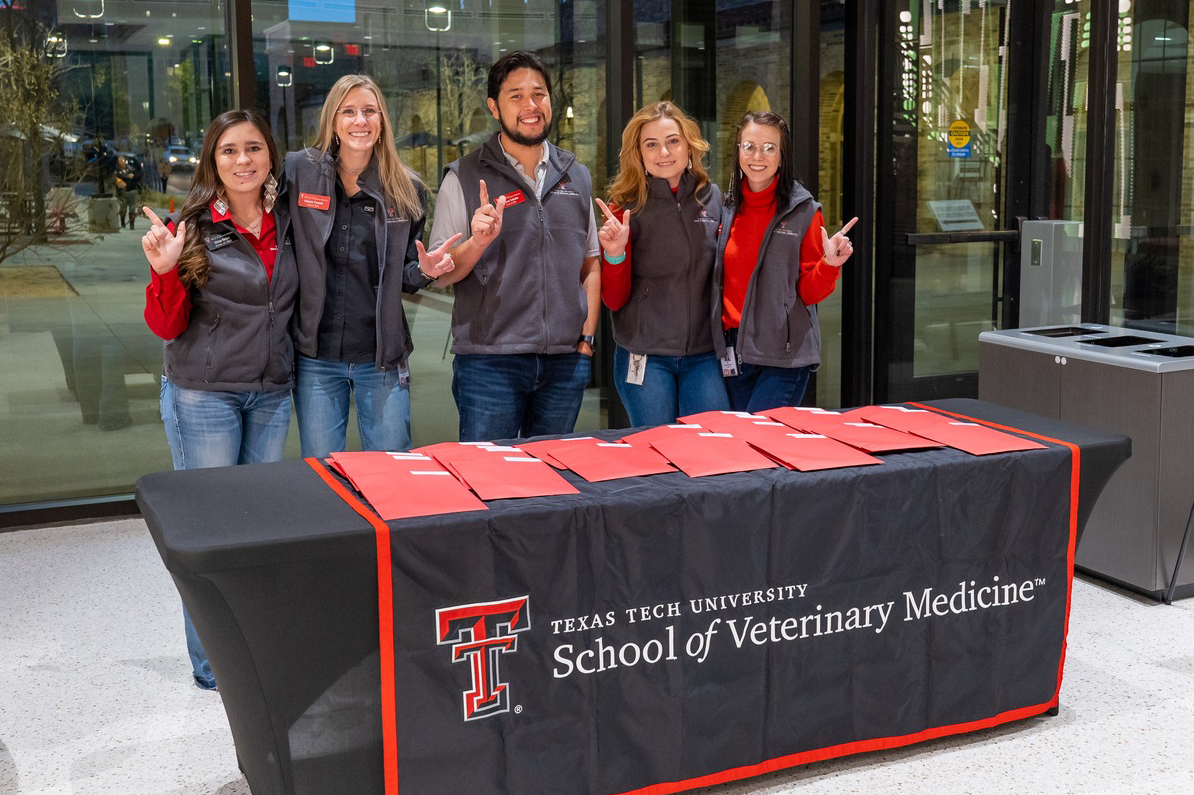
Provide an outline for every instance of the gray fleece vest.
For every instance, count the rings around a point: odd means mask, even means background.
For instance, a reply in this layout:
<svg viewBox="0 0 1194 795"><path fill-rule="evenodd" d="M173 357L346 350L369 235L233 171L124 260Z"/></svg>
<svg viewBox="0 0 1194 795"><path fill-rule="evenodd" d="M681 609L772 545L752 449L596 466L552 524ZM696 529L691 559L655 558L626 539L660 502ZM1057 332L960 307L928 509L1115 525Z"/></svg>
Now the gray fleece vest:
<svg viewBox="0 0 1194 795"><path fill-rule="evenodd" d="M805 306L797 292L800 263L800 247L813 216L821 207L799 182L793 184L787 210L776 215L767 227L760 245L757 264L748 284L743 306L736 353L739 361L758 365L790 368L820 365L820 331L815 306ZM721 323L724 256L736 209L731 207L724 212L713 281L712 325L714 330L715 350L720 358L725 355L725 342Z"/></svg>
<svg viewBox="0 0 1194 795"><path fill-rule="evenodd" d="M263 265L249 242L240 235L230 221L199 220L201 240L205 241L211 266L208 282L203 289L189 289L192 305L187 328L177 338L164 342L164 373L173 383L184 388L217 391L279 391L293 386L293 349L290 332L298 284L291 231L285 208L274 207L278 249L271 279L267 279Z"/></svg>
<svg viewBox="0 0 1194 795"><path fill-rule="evenodd" d="M287 154L284 163L280 202L286 202L294 219L295 253L301 286L294 333L296 350L304 356L317 357L318 330L326 299L326 247L334 221L336 172L335 159L312 148ZM415 293L430 282L419 273L417 259L411 257L410 243L421 235L424 219L403 218L385 198L375 157L357 179L358 187L373 198L379 210L374 216L374 230L379 262L379 284L375 308L376 338L376 366L380 369L402 368L414 347L402 301L402 293ZM424 198L421 186L417 183L420 199Z"/></svg>
<svg viewBox="0 0 1194 795"><path fill-rule="evenodd" d="M673 196L666 180L648 177L648 197L646 203L630 215L631 237L631 287L627 303L613 314L615 339L621 347L633 353L676 357L711 352L714 343L707 320L707 310L711 300L711 278L722 211L721 194L716 185L709 185L700 197L695 194L696 180L691 173L684 172L677 193Z"/></svg>
<svg viewBox="0 0 1194 795"><path fill-rule="evenodd" d="M446 167L456 173L463 191L468 219L480 207L479 182L484 178L491 201L507 195L501 232L483 253L469 275L456 284L452 323L454 341L451 352L461 354L574 353L589 309L579 276L586 255L591 201L590 172L573 155L550 144L543 196L538 198L529 184L507 161L495 134L480 148Z"/></svg>

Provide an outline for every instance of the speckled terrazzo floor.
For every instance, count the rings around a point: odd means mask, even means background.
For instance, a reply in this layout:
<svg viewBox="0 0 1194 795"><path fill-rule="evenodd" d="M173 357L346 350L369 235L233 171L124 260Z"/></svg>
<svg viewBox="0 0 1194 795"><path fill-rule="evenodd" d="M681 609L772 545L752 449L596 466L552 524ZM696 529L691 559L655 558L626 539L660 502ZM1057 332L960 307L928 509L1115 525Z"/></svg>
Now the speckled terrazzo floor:
<svg viewBox="0 0 1194 795"><path fill-rule="evenodd" d="M219 696L190 687L177 596L141 520L130 520L75 527L37 529L0 534L0 794L45 795L250 795L240 774ZM854 793L1034 793L1188 793L1194 790L1194 600L1162 607L1081 579L1075 582L1068 660L1060 715L899 750L820 763L704 791L718 795Z"/></svg>

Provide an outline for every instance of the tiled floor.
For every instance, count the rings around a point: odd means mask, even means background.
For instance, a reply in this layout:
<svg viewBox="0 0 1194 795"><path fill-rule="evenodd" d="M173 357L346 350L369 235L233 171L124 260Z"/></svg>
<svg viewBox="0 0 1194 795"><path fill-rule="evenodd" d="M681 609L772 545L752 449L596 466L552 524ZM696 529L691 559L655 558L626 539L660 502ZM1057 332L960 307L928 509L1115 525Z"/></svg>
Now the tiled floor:
<svg viewBox="0 0 1194 795"><path fill-rule="evenodd" d="M0 534L0 795L91 795L250 795L240 775L219 695L191 687L177 595L141 520L130 520L75 527L47 528ZM1187 793L1194 790L1194 599L1171 606L1158 605L1079 579L1074 590L1068 659L1060 714L910 748L825 762L709 790L720 795L854 793Z"/></svg>

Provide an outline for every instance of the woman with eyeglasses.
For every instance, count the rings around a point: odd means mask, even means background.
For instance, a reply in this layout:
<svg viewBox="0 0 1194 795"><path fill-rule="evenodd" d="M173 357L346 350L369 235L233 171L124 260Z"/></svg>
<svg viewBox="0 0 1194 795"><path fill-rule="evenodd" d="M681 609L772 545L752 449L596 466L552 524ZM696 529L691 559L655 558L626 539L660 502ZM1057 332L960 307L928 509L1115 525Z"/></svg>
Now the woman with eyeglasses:
<svg viewBox="0 0 1194 795"><path fill-rule="evenodd" d="M678 416L729 407L707 322L707 308L711 300L711 278L721 206L720 189L710 182L701 158L710 150L695 121L671 102L663 101L646 106L631 119L623 132L619 172L610 189L611 208L597 199L606 219L598 235L603 250L602 295L604 303L613 311L615 384L633 426L675 423Z"/></svg>
<svg viewBox="0 0 1194 795"><path fill-rule="evenodd" d="M853 251L847 232L857 217L831 238L825 230L820 206L794 176L789 126L780 116L769 111L751 111L744 115L737 129L737 167L733 170L723 218L714 273L712 315L715 343L732 409L753 412L801 402L811 373L820 365L820 334L815 305L833 292L841 268Z"/></svg>
<svg viewBox="0 0 1194 795"><path fill-rule="evenodd" d="M407 450L411 444L408 358L413 348L402 302L402 292L415 293L455 267L447 250L457 242L459 234L429 253L420 241L425 219L426 193L417 175L406 168L399 158L386 108L377 84L365 75L344 75L331 87L321 110L318 137L313 147L287 155L283 172L295 225L295 248L302 291L295 323L296 371L295 403L303 457L320 457L345 449L350 397L355 400L361 447L366 450Z"/></svg>
<svg viewBox="0 0 1194 795"><path fill-rule="evenodd" d="M142 208L152 225L141 241L151 272L144 313L149 329L165 341L160 413L176 471L281 460L290 420L293 355L290 328L298 284L286 204L276 206L278 156L268 123L254 111L234 110L219 115L208 127L192 186L178 215L162 221L149 207ZM216 681L195 629L184 607L184 624L195 684L204 689L216 689Z"/></svg>

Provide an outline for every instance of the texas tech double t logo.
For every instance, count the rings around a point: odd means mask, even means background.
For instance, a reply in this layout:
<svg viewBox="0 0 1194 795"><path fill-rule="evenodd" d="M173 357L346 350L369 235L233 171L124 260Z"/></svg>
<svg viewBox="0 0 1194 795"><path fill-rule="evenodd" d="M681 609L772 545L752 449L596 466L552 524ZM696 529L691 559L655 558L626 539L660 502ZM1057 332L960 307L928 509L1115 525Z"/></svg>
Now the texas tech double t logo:
<svg viewBox="0 0 1194 795"><path fill-rule="evenodd" d="M530 629L528 597L524 596L506 600L443 608L436 611L436 636L438 645L451 645L454 663L467 658L470 664L472 688L464 693L464 720L474 720L506 712L511 708L507 686L499 677L499 655L517 651L516 633Z"/></svg>

